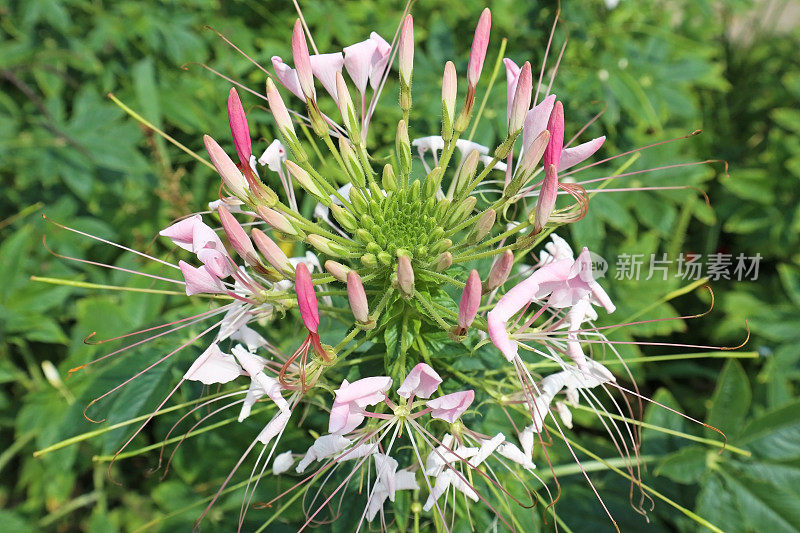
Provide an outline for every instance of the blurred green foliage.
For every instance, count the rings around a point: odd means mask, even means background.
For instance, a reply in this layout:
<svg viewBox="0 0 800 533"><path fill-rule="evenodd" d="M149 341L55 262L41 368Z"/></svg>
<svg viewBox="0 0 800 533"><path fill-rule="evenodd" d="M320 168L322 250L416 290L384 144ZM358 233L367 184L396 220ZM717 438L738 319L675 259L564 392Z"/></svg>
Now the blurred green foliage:
<svg viewBox="0 0 800 533"><path fill-rule="evenodd" d="M181 298L96 291L31 282L32 275L141 287L150 286L126 274L63 261L50 254L41 242L64 255L88 258L126 268L147 269L139 259L47 224L39 214L136 249L158 251L152 237L175 217L202 208L217 195L218 182L211 171L128 117L105 96L111 92L189 148L200 151L202 134L226 132L225 97L230 84L202 68L203 63L257 91L263 90L264 75L204 25L217 29L264 67L272 55L289 56L289 30L296 15L290 2L20 0L0 4L0 171L4 185L0 203L0 516L4 531L129 531L158 518L158 530L188 530L200 507L166 518L212 494L257 430L210 432L186 441L163 482L151 472L157 451L117 462L111 470L96 456L112 454L131 433L132 425L34 459L32 451L97 428L80 415L87 403L190 337L156 341L129 357L86 369L67 380L68 370L108 351L82 342L94 330L103 339L203 310ZM620 253L761 253L759 280L713 282L716 304L710 316L650 323L618 331L615 340L737 345L745 337L745 318L753 332L746 350L757 350L759 359L725 363L714 359L631 365L642 392L724 430L730 444L754 452L748 458L645 430L643 453L654 456L645 482L727 531L800 530L800 504L789 488L800 486L800 409L796 401L800 371L800 256L797 252L800 223L800 82L797 31L781 35L747 2L658 1L647 4L624 0L613 10L599 0L566 1L555 52L566 34L568 43L552 90L565 100L569 135L605 109L586 134L608 134L602 157L704 129L702 135L641 152L629 170L718 158L728 161L730 177L719 162L621 178L618 187L688 184L708 192L712 209L694 189L597 194L585 219L571 227L572 241L613 259ZM444 61L452 58L463 73L472 29L484 1L429 1L416 4L415 120L411 128L418 137L438 132L438 86ZM376 31L390 38L403 5L383 0L302 2L320 50L339 49ZM494 0L490 63L502 37L507 37L509 58L541 64L555 4ZM668 302L662 297L686 284L672 275L667 282L606 280L621 321L653 302L641 318L664 318L703 312L712 300L702 288ZM99 415L112 424L151 411L171 388L191 354L184 354L109 398ZM563 477L565 520L574 529L608 527L608 522L580 476ZM623 530L645 527L628 502L628 483L611 472L598 472L594 478ZM501 76L474 138L489 145L505 130L505 85ZM660 501L651 517L658 530L695 531L697 524ZM644 420L711 439L714 433L650 405ZM232 492L210 512L208 527L225 531L240 506L241 492ZM268 142L274 136L259 99L248 95L245 100L256 131ZM398 111L375 114L373 142L391 139ZM161 441L173 420L157 423L134 441L134 449ZM734 19L765 21L733 39L729 30ZM626 358L676 351L619 345ZM301 518L295 508L273 530L293 530L290 520ZM174 401L191 401L199 391L186 386ZM274 493L281 481L263 481L261 493ZM284 438L301 449L300 430ZM588 441L609 448L602 438L587 436ZM254 510L252 530L264 520ZM51 362L60 378L45 372Z"/></svg>

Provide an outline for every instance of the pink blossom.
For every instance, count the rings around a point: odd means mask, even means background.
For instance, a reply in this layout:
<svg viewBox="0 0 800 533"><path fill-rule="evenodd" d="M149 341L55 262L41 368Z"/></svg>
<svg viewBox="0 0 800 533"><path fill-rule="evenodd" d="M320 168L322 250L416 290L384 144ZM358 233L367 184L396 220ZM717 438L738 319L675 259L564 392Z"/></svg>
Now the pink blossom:
<svg viewBox="0 0 800 533"><path fill-rule="evenodd" d="M360 379L350 384L346 379L335 393L335 398L331 410L329 425L329 434L344 434L354 430L362 423L365 417L363 409L368 406L374 405L384 400L386 393L392 385L392 379L384 376L374 376Z"/></svg>
<svg viewBox="0 0 800 533"><path fill-rule="evenodd" d="M432 409L431 413L431 417L444 420L450 423L455 422L470 406L474 398L474 390L468 390L453 393L430 400L426 402L426 406Z"/></svg>
<svg viewBox="0 0 800 533"><path fill-rule="evenodd" d="M418 363L409 373L401 385L397 390L397 394L404 398L409 398L415 396L427 399L437 390L442 381L441 378L435 370L425 363Z"/></svg>

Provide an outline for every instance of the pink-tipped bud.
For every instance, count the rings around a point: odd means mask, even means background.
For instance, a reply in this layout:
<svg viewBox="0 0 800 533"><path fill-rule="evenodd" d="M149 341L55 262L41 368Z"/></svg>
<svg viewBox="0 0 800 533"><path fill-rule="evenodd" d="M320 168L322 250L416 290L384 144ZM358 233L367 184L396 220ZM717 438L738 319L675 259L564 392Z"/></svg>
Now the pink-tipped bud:
<svg viewBox="0 0 800 533"><path fill-rule="evenodd" d="M521 70L517 82L515 93L508 124L508 134L511 135L516 133L522 129L530 105L532 94L532 75L530 63L526 61Z"/></svg>
<svg viewBox="0 0 800 533"><path fill-rule="evenodd" d="M451 252L443 252L438 258L434 269L438 272L442 272L448 268L452 265L453 259Z"/></svg>
<svg viewBox="0 0 800 533"><path fill-rule="evenodd" d="M351 270L350 268L338 262L331 260L327 260L324 264L325 269L336 279L341 282L346 283L348 278L348 274Z"/></svg>
<svg viewBox="0 0 800 533"><path fill-rule="evenodd" d="M328 196L324 194L314 182L308 172L306 171L295 163L288 160L284 164L292 178L300 184L305 190L319 199L330 201Z"/></svg>
<svg viewBox="0 0 800 533"><path fill-rule="evenodd" d="M278 245L272 239L259 229L255 228L252 231L253 240L261 253L269 264L279 272L285 275L291 275L294 269L291 264L288 258Z"/></svg>
<svg viewBox="0 0 800 533"><path fill-rule="evenodd" d="M540 161L546 148L549 144L550 134L548 130L544 130L525 148L518 166L520 172L525 173L533 172L536 166Z"/></svg>
<svg viewBox="0 0 800 533"><path fill-rule="evenodd" d="M355 270L350 270L347 275L347 291L349 303L354 316L359 323L365 324L370 322L368 303L367 298L361 278Z"/></svg>
<svg viewBox="0 0 800 533"><path fill-rule="evenodd" d="M496 260L491 269L488 278L484 286L483 292L486 293L490 292L501 286L508 278L512 269L514 260L514 255L511 250L507 250Z"/></svg>
<svg viewBox="0 0 800 533"><path fill-rule="evenodd" d="M463 331L467 330L475 319L481 300L482 285L478 271L473 269L470 273L463 291L459 306L458 319L458 323L459 329Z"/></svg>
<svg viewBox="0 0 800 533"><path fill-rule="evenodd" d="M218 205L218 213L224 230L231 245L237 253L248 265L255 266L260 263L254 247L249 237L241 225L236 219L227 209L223 204Z"/></svg>
<svg viewBox="0 0 800 533"><path fill-rule="evenodd" d="M252 148L249 128L246 116L238 94L235 88L231 88L229 93L228 104L229 123L235 147L242 167L247 171L250 167L250 161L252 154Z"/></svg>
<svg viewBox="0 0 800 533"><path fill-rule="evenodd" d="M555 206L557 194L558 182L556 165L552 164L546 167L546 174L538 197L534 221L534 234L539 233L543 228L547 222Z"/></svg>
<svg viewBox="0 0 800 533"><path fill-rule="evenodd" d="M337 104L344 124L349 130L357 131L359 126L358 118L355 109L350 93L345 80L341 72L336 72L336 81ZM354 135L351 132L351 137Z"/></svg>
<svg viewBox="0 0 800 533"><path fill-rule="evenodd" d="M400 36L398 54L400 78L405 85L411 85L411 80L413 67L414 45L414 38L413 19L410 14L405 17Z"/></svg>
<svg viewBox="0 0 800 533"><path fill-rule="evenodd" d="M559 100L555 104L548 121L547 129L550 133L550 139L543 156L543 163L546 169L553 165L557 169L560 163L564 140L564 114L563 105Z"/></svg>
<svg viewBox="0 0 800 533"><path fill-rule="evenodd" d="M456 74L456 67L451 60L444 64L444 75L442 78L442 104L447 112L448 117L451 121L455 118L456 112L456 95L458 91L458 80Z"/></svg>
<svg viewBox="0 0 800 533"><path fill-rule="evenodd" d="M295 23L293 30L292 41L292 49L294 65L304 96L308 99L314 100L315 96L313 74L310 58L303 27L299 18Z"/></svg>
<svg viewBox="0 0 800 533"><path fill-rule="evenodd" d="M442 96L443 108L446 112L450 121L454 120L455 116L455 108L457 93L457 77L455 67L453 61L448 61L445 66L442 84Z"/></svg>
<svg viewBox="0 0 800 533"><path fill-rule="evenodd" d="M292 120L277 88L269 77L266 83L266 94L269 106L276 124L279 129L284 136L288 134L295 138L296 136Z"/></svg>
<svg viewBox="0 0 800 533"><path fill-rule="evenodd" d="M310 272L304 263L300 262L295 269L295 289L297 297L299 310L305 327L312 333L317 334L319 325L319 313L317 301Z"/></svg>
<svg viewBox="0 0 800 533"><path fill-rule="evenodd" d="M397 284L401 294L405 298L411 298L414 293L414 272L409 257L404 255L398 256L397 275Z"/></svg>
<svg viewBox="0 0 800 533"><path fill-rule="evenodd" d="M248 195L248 185L244 176L227 154L218 144L214 139L207 135L203 137L206 149L215 168L221 177L226 187L236 196L242 199L246 199Z"/></svg>
<svg viewBox="0 0 800 533"><path fill-rule="evenodd" d="M264 206L257 206L256 210L261 219L272 228L282 233L289 235L295 235L299 234L286 217L277 211Z"/></svg>
<svg viewBox="0 0 800 533"><path fill-rule="evenodd" d="M482 13L476 28L469 58L467 74L468 85L472 88L476 87L481 74L487 51L491 27L491 13L489 8L485 8Z"/></svg>

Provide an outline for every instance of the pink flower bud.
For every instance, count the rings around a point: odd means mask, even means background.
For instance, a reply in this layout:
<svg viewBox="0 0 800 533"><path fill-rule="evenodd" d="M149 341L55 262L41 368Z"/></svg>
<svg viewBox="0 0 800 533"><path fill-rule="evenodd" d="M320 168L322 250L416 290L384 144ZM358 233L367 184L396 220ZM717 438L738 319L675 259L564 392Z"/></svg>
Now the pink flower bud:
<svg viewBox="0 0 800 533"><path fill-rule="evenodd" d="M458 325L461 330L467 330L474 320L480 305L482 288L480 277L477 271L473 269L470 273L463 291L459 306L458 319Z"/></svg>
<svg viewBox="0 0 800 533"><path fill-rule="evenodd" d="M432 409L431 417L447 421L449 423L455 422L469 407L474 399L474 390L468 390L452 393L426 402L426 406Z"/></svg>
<svg viewBox="0 0 800 533"><path fill-rule="evenodd" d="M411 370L402 384L397 390L397 394L404 398L410 398L412 395L426 399L430 397L438 388L442 381L441 377L436 373L434 369L425 363L419 363Z"/></svg>
<svg viewBox="0 0 800 533"><path fill-rule="evenodd" d="M499 287L507 280L513 266L514 258L514 253L510 250L506 250L497 260L493 265L490 271L484 290L485 293L490 292Z"/></svg>
<svg viewBox="0 0 800 533"><path fill-rule="evenodd" d="M204 266L196 268L181 260L179 263L179 267L184 277L186 284L185 290L188 296L201 293L206 293L210 294L226 292L225 288L220 279L213 274Z"/></svg>
<svg viewBox="0 0 800 533"><path fill-rule="evenodd" d="M301 262L297 266L295 270L295 289L297 297L299 310L304 324L309 331L314 334L318 333L319 321L319 312L315 293L311 276L309 271L305 264Z"/></svg>
<svg viewBox="0 0 800 533"><path fill-rule="evenodd" d="M248 194L248 185L244 176L230 158L214 139L207 135L204 135L204 142L208 153L215 168L221 177L226 187L236 196L243 199L247 198Z"/></svg>
<svg viewBox="0 0 800 533"><path fill-rule="evenodd" d="M555 103L548 122L547 129L550 133L550 139L543 157L543 165L547 168L553 164L557 170L559 165L564 141L564 114L563 105L560 101Z"/></svg>
<svg viewBox="0 0 800 533"><path fill-rule="evenodd" d="M536 166L540 161L547 146L549 144L550 134L548 130L544 130L527 146L525 148L518 166L520 172L527 173L533 172Z"/></svg>
<svg viewBox="0 0 800 533"><path fill-rule="evenodd" d="M526 61L521 70L517 81L516 88L508 124L508 134L511 135L522 129L530 105L532 94L532 75L530 63Z"/></svg>
<svg viewBox="0 0 800 533"><path fill-rule="evenodd" d="M552 164L546 167L546 174L538 197L535 215L534 226L534 233L539 233L547 222L555 206L557 194L558 182L556 166ZM547 153L545 151L545 158Z"/></svg>
<svg viewBox="0 0 800 533"><path fill-rule="evenodd" d="M252 235L256 245L263 256L270 265L283 274L291 274L294 270L288 258L278 245L263 232L255 227L252 231Z"/></svg>
<svg viewBox="0 0 800 533"><path fill-rule="evenodd" d="M409 298L413 296L414 292L414 273L409 257L402 255L398 258L397 273L397 281L399 290L404 297Z"/></svg>
<svg viewBox="0 0 800 533"><path fill-rule="evenodd" d="M413 67L414 45L414 38L413 19L410 14L405 17L400 36L398 53L400 77L403 83L407 85L411 85L411 80Z"/></svg>
<svg viewBox="0 0 800 533"><path fill-rule="evenodd" d="M370 321L368 304L366 295L361 278L355 270L350 270L347 275L347 290L348 298L352 312L358 322L363 324Z"/></svg>
<svg viewBox="0 0 800 533"><path fill-rule="evenodd" d="M258 256L249 237L235 217L221 204L218 207L219 216L224 230L231 245L240 257L249 265L254 266L259 264Z"/></svg>
<svg viewBox="0 0 800 533"><path fill-rule="evenodd" d="M264 206L258 206L256 210L258 214L271 228L288 235L296 235L297 231L285 216L274 210Z"/></svg>
<svg viewBox="0 0 800 533"><path fill-rule="evenodd" d="M246 169L250 169L250 161L252 154L252 148L249 128L245 113L238 94L235 88L231 88L229 93L228 104L229 123L234 143L242 168Z"/></svg>
<svg viewBox="0 0 800 533"><path fill-rule="evenodd" d="M325 269L339 281L346 283L348 278L348 274L351 270L350 268L338 262L331 260L327 260L324 264Z"/></svg>
<svg viewBox="0 0 800 533"><path fill-rule="evenodd" d="M485 8L482 13L476 28L469 58L467 76L468 85L473 88L476 86L481 74L487 50L491 27L491 13L489 9Z"/></svg>
<svg viewBox="0 0 800 533"><path fill-rule="evenodd" d="M286 135L288 132L292 136L296 136L293 124L291 118L277 89L271 79L267 79L266 86L266 94L269 106L276 124L282 134Z"/></svg>
<svg viewBox="0 0 800 533"><path fill-rule="evenodd" d="M442 98L443 106L447 113L450 121L454 120L455 116L455 106L457 94L457 77L455 67L452 61L448 61L445 66L442 84Z"/></svg>
<svg viewBox="0 0 800 533"><path fill-rule="evenodd" d="M305 98L314 100L315 96L313 74L309 53L303 28L299 18L295 23L293 30L292 41L292 50L295 69Z"/></svg>

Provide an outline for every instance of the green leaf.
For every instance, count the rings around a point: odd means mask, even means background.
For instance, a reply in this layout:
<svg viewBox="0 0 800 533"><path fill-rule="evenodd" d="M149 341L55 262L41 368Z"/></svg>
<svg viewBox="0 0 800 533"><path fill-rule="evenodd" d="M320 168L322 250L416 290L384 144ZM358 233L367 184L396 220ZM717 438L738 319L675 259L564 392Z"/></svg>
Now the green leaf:
<svg viewBox="0 0 800 533"><path fill-rule="evenodd" d="M709 425L713 426L730 435L736 434L741 427L750 405L752 394L746 373L738 361L731 359L726 364L719 378L706 421Z"/></svg>
<svg viewBox="0 0 800 533"><path fill-rule="evenodd" d="M800 458L800 400L796 400L791 403L766 413L747 424L741 431L740 444L751 450L757 455L775 460L786 461Z"/></svg>
<svg viewBox="0 0 800 533"><path fill-rule="evenodd" d="M661 462L654 472L657 476L663 475L676 482L687 484L697 482L705 471L707 463L707 454L717 452L710 452L704 448L696 446L690 446L682 449L666 456Z"/></svg>
<svg viewBox="0 0 800 533"><path fill-rule="evenodd" d="M738 502L738 506L752 530L765 531L779 533L784 532L788 533L800 530L800 500L792 488L778 486L759 479L743 476L739 473L733 474L724 473L724 477L731 492Z"/></svg>

